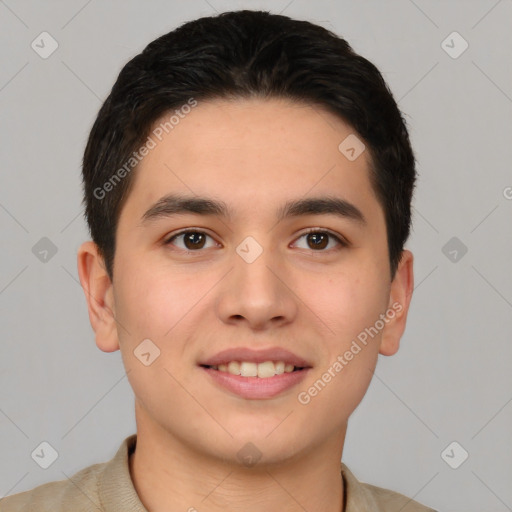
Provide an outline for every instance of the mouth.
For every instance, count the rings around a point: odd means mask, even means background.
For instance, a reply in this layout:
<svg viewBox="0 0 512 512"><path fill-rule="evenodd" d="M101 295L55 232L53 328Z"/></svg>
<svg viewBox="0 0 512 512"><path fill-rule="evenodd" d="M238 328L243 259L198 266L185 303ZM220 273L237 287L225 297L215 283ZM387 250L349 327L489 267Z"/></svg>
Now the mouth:
<svg viewBox="0 0 512 512"><path fill-rule="evenodd" d="M244 361L231 361L227 363L223 363L216 365L201 364L199 366L206 375L209 382L219 389L230 394L246 400L262 400L274 398L293 388L305 379L312 367L297 366L281 361L266 361L259 363Z"/></svg>
<svg viewBox="0 0 512 512"><path fill-rule="evenodd" d="M206 360L200 361L198 365L206 376L209 382L219 389L247 400L259 400L273 398L296 386L305 379L312 367L308 361L285 349L278 347L256 350L249 347L234 347L220 352Z"/></svg>
<svg viewBox="0 0 512 512"><path fill-rule="evenodd" d="M215 365L200 365L201 367L236 376L247 378L255 377L259 379L266 379L285 374L297 372L309 368L305 366L296 366L290 363L286 363L285 361L273 361L269 360L261 363L257 363L248 361L229 361L231 362Z"/></svg>

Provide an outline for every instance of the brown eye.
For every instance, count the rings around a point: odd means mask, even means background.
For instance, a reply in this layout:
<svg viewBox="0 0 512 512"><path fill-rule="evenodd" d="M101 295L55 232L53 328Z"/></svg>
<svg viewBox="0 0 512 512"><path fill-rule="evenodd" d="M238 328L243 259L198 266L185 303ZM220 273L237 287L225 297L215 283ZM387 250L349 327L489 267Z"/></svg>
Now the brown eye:
<svg viewBox="0 0 512 512"><path fill-rule="evenodd" d="M203 248L205 241L205 235L202 233L191 232L185 234L183 240L186 248L191 250Z"/></svg>
<svg viewBox="0 0 512 512"><path fill-rule="evenodd" d="M314 249L324 249L328 245L328 241L329 235L325 233L321 233L314 232L312 233L306 234L309 246Z"/></svg>
<svg viewBox="0 0 512 512"><path fill-rule="evenodd" d="M188 230L174 235L165 241L165 245L177 245L177 247L185 251L196 252L204 248L206 243L207 238L211 238L211 236L204 232L195 230ZM184 247L181 247L173 242L179 239L181 239Z"/></svg>
<svg viewBox="0 0 512 512"><path fill-rule="evenodd" d="M301 247L299 248L310 249L319 252L328 252L328 250L324 250L330 245L331 240L335 240L335 245L338 245L338 248L344 247L348 247L349 244L342 238L328 231L322 230L316 229L318 230L311 230L305 233L299 237L299 240L306 237L306 243L307 247Z"/></svg>

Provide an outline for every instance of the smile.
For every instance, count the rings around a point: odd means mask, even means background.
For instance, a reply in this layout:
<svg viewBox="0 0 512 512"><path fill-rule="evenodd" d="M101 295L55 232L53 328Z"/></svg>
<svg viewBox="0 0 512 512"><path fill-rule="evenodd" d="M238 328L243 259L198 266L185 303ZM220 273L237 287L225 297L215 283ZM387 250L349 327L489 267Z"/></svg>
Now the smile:
<svg viewBox="0 0 512 512"><path fill-rule="evenodd" d="M240 364L241 371L248 369L249 373L254 374L255 371L253 367L263 366L263 372L274 372L273 376L260 377L256 375L248 376L244 376L240 374L233 374L227 371L208 366L201 366L201 368L206 374L211 383L221 390L226 391L239 397L250 400L256 400L269 399L275 397L297 385L304 380L311 368L296 368L292 366L292 370L287 371L283 369L283 372L279 374L275 373L275 369L264 363L257 365L254 363L247 363L251 366L246 367L244 362ZM237 367L230 362L232 368ZM275 364L271 362L272 366L275 368ZM230 365L225 365L227 370ZM277 367L280 369L279 361Z"/></svg>
<svg viewBox="0 0 512 512"><path fill-rule="evenodd" d="M286 363L283 361L268 361L260 363L248 362L230 361L229 363L209 366L209 368L233 375L239 375L243 377L248 377L269 378L286 373L290 373L301 369L303 368L296 367L292 364Z"/></svg>

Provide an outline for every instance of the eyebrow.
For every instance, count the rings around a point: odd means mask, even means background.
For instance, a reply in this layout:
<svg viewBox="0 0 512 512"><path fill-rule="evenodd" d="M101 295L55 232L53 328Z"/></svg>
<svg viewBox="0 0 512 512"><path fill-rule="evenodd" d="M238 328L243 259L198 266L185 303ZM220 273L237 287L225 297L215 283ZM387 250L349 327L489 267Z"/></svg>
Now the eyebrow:
<svg viewBox="0 0 512 512"><path fill-rule="evenodd" d="M162 218L166 218L177 215L192 214L207 216L217 216L232 220L234 216L232 210L222 201L211 198L170 194L161 198L143 214L142 219L143 223ZM276 216L278 221L293 217L330 214L346 219L354 221L362 225L366 225L367 221L360 209L353 204L344 199L330 196L324 196L288 201L276 211Z"/></svg>

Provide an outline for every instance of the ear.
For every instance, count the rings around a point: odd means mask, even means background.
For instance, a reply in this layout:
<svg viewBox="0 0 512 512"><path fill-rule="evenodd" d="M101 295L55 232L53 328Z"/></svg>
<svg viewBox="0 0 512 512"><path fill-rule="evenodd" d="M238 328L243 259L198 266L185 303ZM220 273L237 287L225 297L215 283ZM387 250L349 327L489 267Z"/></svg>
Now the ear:
<svg viewBox="0 0 512 512"><path fill-rule="evenodd" d="M102 257L96 244L92 240L82 244L78 250L77 261L79 278L86 297L90 322L95 333L96 343L101 350L107 352L112 352L119 349L119 344L115 316L115 309L112 283L108 274Z"/></svg>
<svg viewBox="0 0 512 512"><path fill-rule="evenodd" d="M390 288L390 295L388 309L386 313L387 321L382 333L379 353L388 356L395 354L399 348L400 341L405 329L407 316L414 287L413 264L413 254L407 250L402 251L399 264Z"/></svg>

